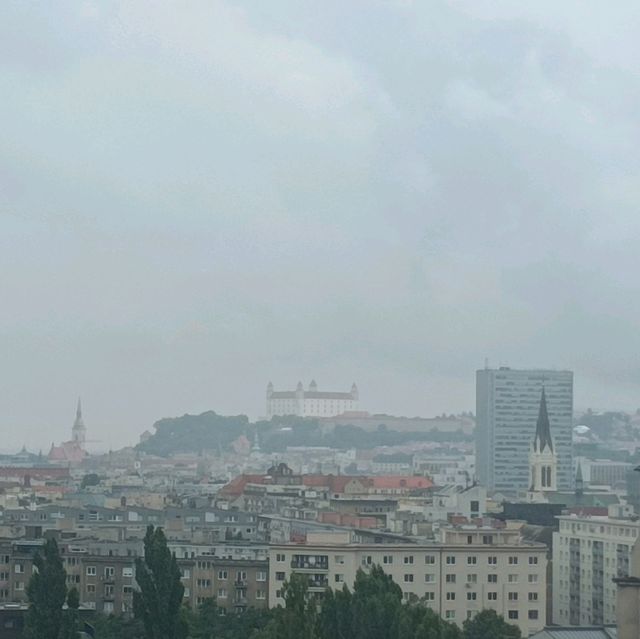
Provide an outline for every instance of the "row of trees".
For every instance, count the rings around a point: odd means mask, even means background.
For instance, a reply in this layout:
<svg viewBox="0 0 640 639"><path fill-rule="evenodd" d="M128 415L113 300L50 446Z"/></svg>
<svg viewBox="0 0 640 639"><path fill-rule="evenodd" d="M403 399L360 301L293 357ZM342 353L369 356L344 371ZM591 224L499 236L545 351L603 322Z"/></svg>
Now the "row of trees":
<svg viewBox="0 0 640 639"><path fill-rule="evenodd" d="M496 639L521 639L518 627L507 623L493 611L487 610L464 622L462 629L438 616L435 612L419 601L404 602L400 587L377 565L367 573L359 570L353 589L327 590L320 599L309 594L306 576L295 575L284 586L284 606L268 610L251 610L241 613L222 615L214 600L207 600L195 612L183 605L184 589L176 559L169 550L162 529L149 527L145 539L144 557L136 560L136 578L139 588L134 594L134 619L98 616L91 623L96 639ZM66 576L55 540L47 540L43 556L37 555L33 563L38 567L29 584L28 595L31 604L27 616L26 635L28 639L73 639L80 629L78 614L78 592L74 589L67 591Z"/></svg>

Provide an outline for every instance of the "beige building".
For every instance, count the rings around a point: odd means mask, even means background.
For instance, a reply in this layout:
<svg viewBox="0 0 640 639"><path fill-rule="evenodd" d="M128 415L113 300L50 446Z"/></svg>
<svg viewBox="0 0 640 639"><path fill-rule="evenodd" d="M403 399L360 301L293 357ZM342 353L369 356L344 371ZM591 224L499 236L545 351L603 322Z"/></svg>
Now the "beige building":
<svg viewBox="0 0 640 639"><path fill-rule="evenodd" d="M357 386L354 382L349 392L335 392L319 391L315 380L310 383L308 390L304 390L302 383L298 382L296 390L292 391L275 391L272 382L267 385L266 400L266 415L269 419L275 416L295 415L302 417L321 417L328 418L337 416L350 411L356 411L358 407L359 394Z"/></svg>
<svg viewBox="0 0 640 639"><path fill-rule="evenodd" d="M269 606L283 604L282 585L296 572L309 577L310 590L321 596L326 587L342 588L343 584L353 587L358 569L368 570L372 565L381 565L401 588L405 600L420 599L445 619L461 625L463 621L483 609L494 609L508 621L519 626L525 637L545 627L547 547L543 544L525 541L520 535L520 524L501 529L472 526L462 526L442 529L442 543L422 544L351 544L347 536L309 533L306 545L292 544L275 545L270 548L269 577Z"/></svg>
<svg viewBox="0 0 640 639"><path fill-rule="evenodd" d="M561 625L592 625L615 624L617 619L616 608L616 586L614 579L629 576L630 551L638 536L640 522L606 517L581 517L574 515L559 516L559 531L554 533L553 548L553 623Z"/></svg>

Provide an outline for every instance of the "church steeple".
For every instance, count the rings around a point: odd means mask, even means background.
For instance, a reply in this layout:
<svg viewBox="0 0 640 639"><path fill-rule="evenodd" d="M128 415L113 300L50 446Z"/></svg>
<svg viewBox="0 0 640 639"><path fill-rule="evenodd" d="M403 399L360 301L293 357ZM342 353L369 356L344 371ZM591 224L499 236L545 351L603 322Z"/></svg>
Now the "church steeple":
<svg viewBox="0 0 640 639"><path fill-rule="evenodd" d="M72 441L77 443L82 446L85 442L86 438L86 428L83 421L82 412L81 400L79 397L78 400L76 414L72 430Z"/></svg>
<svg viewBox="0 0 640 639"><path fill-rule="evenodd" d="M554 449L548 413L545 389L543 385L541 396L535 434L530 446L529 458L530 474L530 486L528 494L528 500L534 502L542 502L547 501L547 495L556 491L557 473L557 456Z"/></svg>
<svg viewBox="0 0 640 639"><path fill-rule="evenodd" d="M553 454L554 451L547 408L546 394L544 386L543 385L541 396L536 427L536 432L533 444L534 451L539 452L543 452L547 446Z"/></svg>

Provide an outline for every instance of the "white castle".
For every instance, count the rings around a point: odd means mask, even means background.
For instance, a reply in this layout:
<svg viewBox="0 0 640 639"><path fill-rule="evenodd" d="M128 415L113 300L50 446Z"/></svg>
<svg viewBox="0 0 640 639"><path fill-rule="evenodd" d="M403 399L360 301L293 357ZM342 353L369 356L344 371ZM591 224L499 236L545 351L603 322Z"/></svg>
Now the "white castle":
<svg viewBox="0 0 640 639"><path fill-rule="evenodd" d="M302 383L298 382L296 390L292 391L275 391L272 383L267 384L266 401L267 419L275 416L294 415L304 417L334 417L349 411L357 410L359 397L357 385L353 383L350 392L320 392L314 379L309 385L308 390L304 390Z"/></svg>

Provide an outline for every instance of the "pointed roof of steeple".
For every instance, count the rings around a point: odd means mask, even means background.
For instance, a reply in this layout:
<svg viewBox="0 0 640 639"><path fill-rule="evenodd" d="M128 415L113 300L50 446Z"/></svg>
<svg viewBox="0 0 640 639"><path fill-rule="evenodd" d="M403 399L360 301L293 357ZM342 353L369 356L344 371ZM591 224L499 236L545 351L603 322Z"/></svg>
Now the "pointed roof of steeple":
<svg viewBox="0 0 640 639"><path fill-rule="evenodd" d="M74 428L77 427L84 427L83 419L82 416L82 412L81 399L79 396L77 404L76 417L74 423Z"/></svg>
<svg viewBox="0 0 640 639"><path fill-rule="evenodd" d="M547 447L553 452L553 443L550 428L547 406L546 395L544 386L543 385L541 396L538 417L536 427L536 431L533 443L534 451L541 452Z"/></svg>

